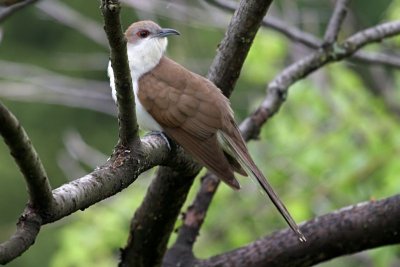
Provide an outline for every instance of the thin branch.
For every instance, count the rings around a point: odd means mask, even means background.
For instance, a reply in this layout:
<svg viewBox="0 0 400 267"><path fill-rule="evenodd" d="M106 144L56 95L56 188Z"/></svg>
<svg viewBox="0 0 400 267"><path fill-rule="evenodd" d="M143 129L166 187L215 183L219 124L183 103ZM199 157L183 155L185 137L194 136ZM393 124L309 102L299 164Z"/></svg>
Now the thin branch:
<svg viewBox="0 0 400 267"><path fill-rule="evenodd" d="M121 3L137 11L139 18L149 19L149 14L155 18L159 18L160 17L172 19L174 21L178 21L183 24L187 24L195 26L208 27L206 28L215 27L226 28L226 22L229 22L228 18L221 18L221 14L217 9L208 8L205 10L203 6L199 6L198 1L194 2L188 1L181 1L177 2L173 1L157 0L148 1L136 0L121 0Z"/></svg>
<svg viewBox="0 0 400 267"><path fill-rule="evenodd" d="M286 68L269 83L267 89L267 97L256 111L242 123L242 129L245 129L250 138L257 138L262 125L277 112L285 100L288 92L288 88L300 79L304 78L315 71L327 64L345 59L366 45L371 43L378 42L385 38L389 38L400 33L400 21L396 21L381 24L377 26L366 29L355 34L346 39L343 43L338 44L337 47L327 50L319 50L294 63Z"/></svg>
<svg viewBox="0 0 400 267"><path fill-rule="evenodd" d="M263 27L270 28L282 34L291 40L295 42L301 43L307 47L317 49L321 47L322 43L321 39L317 37L310 33L303 31L280 20L269 16L264 18L262 24ZM400 68L400 57L394 55L390 55L385 53L375 52L361 51L357 51L348 59L356 62L381 65L397 68ZM222 9L230 12L234 12L236 6L235 2L228 0L205 0L208 2Z"/></svg>
<svg viewBox="0 0 400 267"><path fill-rule="evenodd" d="M5 142L8 146L11 154L14 158L20 170L24 176L28 189L30 201L30 204L41 212L47 212L52 207L53 201L51 191L51 187L44 168L39 157L28 136L14 115L0 102L0 133L4 139Z"/></svg>
<svg viewBox="0 0 400 267"><path fill-rule="evenodd" d="M59 1L55 0L40 1L36 6L41 11L55 20L75 30L103 47L108 48L108 44L106 39L104 35L104 31L101 25L95 21L84 16L80 13L63 3Z"/></svg>
<svg viewBox="0 0 400 267"><path fill-rule="evenodd" d="M301 30L288 24L281 20L270 16L263 19L262 26L268 28L272 29L282 34L286 37L291 40L302 44L310 48L318 48L322 46L322 41L317 37L310 33ZM227 9L230 10L232 9Z"/></svg>
<svg viewBox="0 0 400 267"><path fill-rule="evenodd" d="M207 171L207 174L201 178L201 187L192 203L183 215L183 224L180 226L177 239L175 243L168 251L163 261L163 267L171 267L176 266L177 260L178 258L181 266L195 266L195 257L193 253L193 247L205 218L208 209L219 186L220 180L213 174Z"/></svg>
<svg viewBox="0 0 400 267"><path fill-rule="evenodd" d="M42 221L41 217L36 213L31 211L28 207L23 214L19 219L17 225L17 229L15 233L10 237L11 238L0 245L0 264L4 265L19 256L31 246L34 242L40 230L41 225Z"/></svg>
<svg viewBox="0 0 400 267"><path fill-rule="evenodd" d="M350 0L337 0L336 5L325 32L323 46L324 47L332 45L333 43L337 41L337 37L340 31L340 29L345 18L347 13L348 7Z"/></svg>
<svg viewBox="0 0 400 267"><path fill-rule="evenodd" d="M352 61L361 63L365 63L373 65L379 65L391 67L396 68L400 68L400 57L396 55L383 53L362 51L358 51L350 58Z"/></svg>
<svg viewBox="0 0 400 267"><path fill-rule="evenodd" d="M66 149L70 156L80 163L82 163L92 168L95 168L101 164L107 161L108 156L104 154L95 148L86 143L77 129L70 129L64 133L63 137L63 141L65 149Z"/></svg>
<svg viewBox="0 0 400 267"><path fill-rule="evenodd" d="M61 104L66 106L79 107L93 110L111 115L116 116L116 108L110 94L109 84L93 80L85 79L81 79L69 77L56 72L41 68L35 65L25 64L8 61L0 60L0 69L2 69L0 76L4 81L0 81L1 88L0 96L9 98L9 99L39 102Z"/></svg>
<svg viewBox="0 0 400 267"><path fill-rule="evenodd" d="M263 20L262 26L273 29L281 33L292 41L300 43L310 48L319 49L322 45L322 41L317 37L307 32L301 30L295 27L291 26L280 20L269 16ZM350 60L361 63L366 63L374 65L382 65L396 68L400 68L400 57L393 55L380 52L358 51L346 60Z"/></svg>
<svg viewBox="0 0 400 267"><path fill-rule="evenodd" d="M0 7L3 6L11 6L19 3L23 1L24 0L0 0Z"/></svg>
<svg viewBox="0 0 400 267"><path fill-rule="evenodd" d="M5 8L1 8L0 6L0 24L10 16L21 9L38 1L39 0L30 0L20 1L16 0L14 5L9 6Z"/></svg>
<svg viewBox="0 0 400 267"><path fill-rule="evenodd" d="M108 98L98 98L94 92L93 88L82 88L79 93L71 88L68 88L64 91L53 90L52 88L41 87L37 85L33 85L29 83L9 82L0 82L1 89L0 92L0 97L4 97L11 100L20 101L39 103L56 104L71 107L91 110L116 117L117 115L115 104L110 95ZM64 87L62 85L58 88Z"/></svg>
<svg viewBox="0 0 400 267"><path fill-rule="evenodd" d="M400 243L400 194L378 201L372 201L356 204L316 218L306 222L301 225L302 230L308 238L308 242L300 245L296 242L295 237L288 229L277 232L267 237L262 238L251 243L244 247L204 260L199 260L192 266L207 267L226 267L230 266L243 267L304 267L313 265L336 257L386 245Z"/></svg>
<svg viewBox="0 0 400 267"><path fill-rule="evenodd" d="M129 147L136 141L140 140L138 136L138 127L136 119L135 104L134 96L127 54L126 44L126 40L123 34L119 16L121 7L119 0L102 0L101 5L101 9L104 19L105 24L104 28L111 47L111 52L110 59L114 74L117 97L119 125L119 143L124 147Z"/></svg>

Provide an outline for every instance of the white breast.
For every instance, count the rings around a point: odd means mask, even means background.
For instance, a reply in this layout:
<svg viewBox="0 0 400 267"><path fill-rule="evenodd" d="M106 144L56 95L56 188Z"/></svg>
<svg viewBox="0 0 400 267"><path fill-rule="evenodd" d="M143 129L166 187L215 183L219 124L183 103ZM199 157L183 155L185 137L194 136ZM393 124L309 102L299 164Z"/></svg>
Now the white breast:
<svg viewBox="0 0 400 267"><path fill-rule="evenodd" d="M144 130L151 131L162 131L162 128L147 111L142 105L137 95L138 89L138 83L137 79L132 81L135 99L137 121L140 128ZM108 68L108 73L110 80L110 85L112 89L112 96L115 102L116 100L116 94L114 78L113 70L110 62Z"/></svg>
<svg viewBox="0 0 400 267"><path fill-rule="evenodd" d="M162 128L155 120L147 111L142 105L137 95L139 89L138 86L138 81L132 81L133 85L136 107L136 114L138 123L140 128L144 130L153 131L162 131Z"/></svg>

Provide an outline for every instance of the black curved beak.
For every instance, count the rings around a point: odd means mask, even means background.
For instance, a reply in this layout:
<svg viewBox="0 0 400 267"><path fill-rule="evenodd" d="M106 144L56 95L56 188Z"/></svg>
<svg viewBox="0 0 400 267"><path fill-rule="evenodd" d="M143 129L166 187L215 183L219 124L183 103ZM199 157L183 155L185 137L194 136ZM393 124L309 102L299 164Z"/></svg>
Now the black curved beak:
<svg viewBox="0 0 400 267"><path fill-rule="evenodd" d="M173 29L165 28L161 29L155 36L156 37L166 37L170 35L179 35L181 34L177 31Z"/></svg>

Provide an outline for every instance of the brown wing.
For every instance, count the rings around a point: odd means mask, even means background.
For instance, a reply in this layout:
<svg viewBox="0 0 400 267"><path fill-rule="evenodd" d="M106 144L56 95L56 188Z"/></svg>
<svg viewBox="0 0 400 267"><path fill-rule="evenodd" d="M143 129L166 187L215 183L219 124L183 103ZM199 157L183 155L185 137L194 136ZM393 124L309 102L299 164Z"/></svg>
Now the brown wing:
<svg viewBox="0 0 400 267"><path fill-rule="evenodd" d="M178 64L167 58L163 57L158 65L151 71L142 76L139 80L139 87L138 96L142 104L168 135L179 144L197 160L208 168L229 185L235 188L239 188L239 184L234 177L233 170L237 169L237 166L231 166L218 142L217 136L217 132L223 128L224 120L232 119L232 112L230 108L228 100L224 97L217 87L204 78L187 70Z"/></svg>

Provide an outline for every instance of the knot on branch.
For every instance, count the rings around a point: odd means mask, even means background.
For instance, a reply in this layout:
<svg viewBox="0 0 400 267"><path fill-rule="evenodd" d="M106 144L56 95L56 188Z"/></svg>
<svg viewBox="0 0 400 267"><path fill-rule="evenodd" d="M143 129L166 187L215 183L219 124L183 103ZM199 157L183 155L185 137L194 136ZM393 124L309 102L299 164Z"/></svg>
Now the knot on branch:
<svg viewBox="0 0 400 267"><path fill-rule="evenodd" d="M33 211L28 208L19 218L17 223L17 227L22 228L28 228L33 229L33 230L38 232L42 224L42 219L37 213Z"/></svg>
<svg viewBox="0 0 400 267"><path fill-rule="evenodd" d="M325 60L329 59L329 60L333 61L337 61L348 55L349 52L348 45L347 43L340 44L340 43L335 42L333 43L323 43L321 46L322 52L326 55L322 58Z"/></svg>
<svg viewBox="0 0 400 267"><path fill-rule="evenodd" d="M119 0L103 0L102 3L102 7L100 7L104 10L107 10L114 13L119 12L120 12L121 7L120 2Z"/></svg>
<svg viewBox="0 0 400 267"><path fill-rule="evenodd" d="M287 94L288 94L287 90L282 86L281 86L276 83L275 84L271 84L268 89L268 93L271 94L276 95L279 99L280 102L284 102L287 98Z"/></svg>

